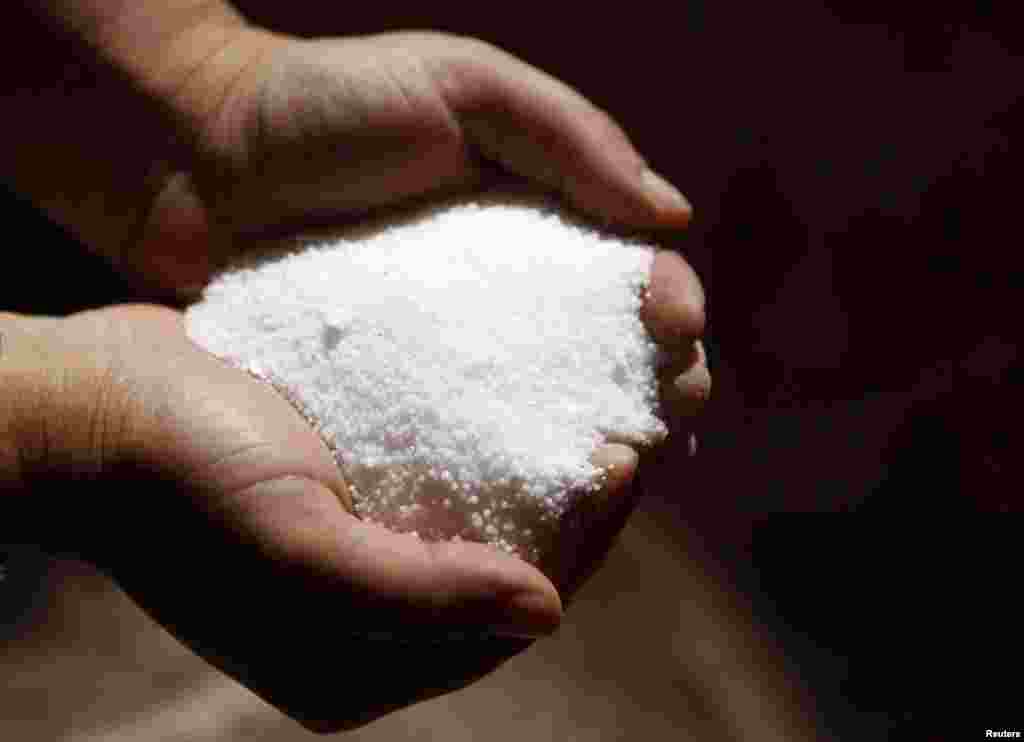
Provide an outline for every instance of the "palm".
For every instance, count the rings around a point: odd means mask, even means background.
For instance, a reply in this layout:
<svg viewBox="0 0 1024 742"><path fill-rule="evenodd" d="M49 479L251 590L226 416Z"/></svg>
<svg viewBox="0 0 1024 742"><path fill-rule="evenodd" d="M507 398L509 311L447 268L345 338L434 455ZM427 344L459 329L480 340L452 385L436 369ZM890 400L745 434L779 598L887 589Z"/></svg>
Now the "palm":
<svg viewBox="0 0 1024 742"><path fill-rule="evenodd" d="M69 520L90 525L78 543L84 553L109 571L139 603L181 640L271 702L314 728L332 729L362 723L388 711L468 684L527 646L529 641L486 634L488 628L500 627L508 601L529 593L535 611L557 620L558 598L540 572L481 544L422 544L358 521L344 509L345 485L327 449L291 405L268 385L230 367L190 344L177 312L153 306L123 306L77 315L67 321L65 331L79 343L86 343L110 374L122 380L116 396L106 397L107 418L132 420L105 450L104 465L132 498L84 498L82 512ZM605 493L606 507L592 512L588 523L545 568L566 594L605 554L630 505L624 488L635 460L620 447L610 446L597 455L627 463ZM285 478L284 493L266 491L264 483Z"/></svg>

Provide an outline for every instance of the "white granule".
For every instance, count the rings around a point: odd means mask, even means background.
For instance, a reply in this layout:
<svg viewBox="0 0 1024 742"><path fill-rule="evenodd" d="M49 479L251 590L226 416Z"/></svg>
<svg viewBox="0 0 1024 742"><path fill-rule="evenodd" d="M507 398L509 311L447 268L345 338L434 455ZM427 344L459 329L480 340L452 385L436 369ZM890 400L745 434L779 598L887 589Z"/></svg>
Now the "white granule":
<svg viewBox="0 0 1024 742"><path fill-rule="evenodd" d="M551 207L509 198L458 202L356 231L222 273L186 313L187 333L198 345L282 387L330 445L350 485L358 516L425 539L483 540L535 562L553 542L561 515L602 480L589 458L604 441L647 444L666 436L666 426L656 415L657 349L638 316L654 250L583 227Z"/></svg>

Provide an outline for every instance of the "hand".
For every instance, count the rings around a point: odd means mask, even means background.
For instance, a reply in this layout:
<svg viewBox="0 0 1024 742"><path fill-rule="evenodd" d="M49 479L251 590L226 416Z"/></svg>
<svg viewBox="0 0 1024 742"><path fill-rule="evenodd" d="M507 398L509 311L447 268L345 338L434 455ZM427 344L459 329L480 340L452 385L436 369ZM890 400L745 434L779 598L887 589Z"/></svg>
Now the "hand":
<svg viewBox="0 0 1024 742"><path fill-rule="evenodd" d="M37 50L33 65L23 65L17 44L0 54L0 110L11 127L0 143L0 175L83 241L160 294L203 284L224 256L245 249L251 236L353 219L368 210L444 190L484 186L495 173L518 176L558 191L588 215L625 227L682 227L691 211L678 192L649 170L616 123L564 84L482 41L434 33L406 33L309 41L278 35L248 24L229 3L216 0L139 0L130 4L96 0L41 0L0 6L0 22Z"/></svg>
<svg viewBox="0 0 1024 742"><path fill-rule="evenodd" d="M40 343L63 347L68 370L44 386L49 406L22 409L17 462L29 462L20 491L45 495L17 498L18 524L35 524L37 540L79 551L107 569L158 621L206 658L312 729L354 727L388 711L467 684L529 644L500 634L541 634L557 625L561 611L555 584L566 598L603 557L628 512L636 453L616 445L598 452L596 464L616 461L619 477L607 485L608 506L594 510L570 531L564 558L543 565L551 581L526 564L479 545L426 545L386 533L346 514L344 484L321 442L282 399L262 384L222 365L187 342L176 313L152 307L119 307L63 320L31 322ZM565 86L481 42L430 33L308 42L278 38L238 23L203 23L204 59L173 75L174 64L129 66L126 76L176 122L181 137L173 152L145 145L167 136L145 115L147 139L105 149L92 140L59 149L70 176L57 197L32 158L32 128L20 139L16 184L86 241L148 281L174 291L204 281L218 262L255 236L296 230L438 190L478 186L491 165L559 189L584 212L626 226L683 226L691 213L684 200L648 170L617 125ZM703 297L693 272L677 256L661 254L644 317L653 335L679 356L663 384L679 415L692 414L706 395L709 378L696 340L703 330ZM63 106L63 94L27 98L19 121L58 121L58 116L31 117L36 100ZM123 35L107 54L115 61L129 57ZM87 125L91 107L82 106L79 130L106 129ZM152 149L144 180L138 180L139 158ZM117 19L98 28L131 27ZM471 638L438 639L459 631ZM73 9L98 5L58 3ZM324 683L333 670L339 683Z"/></svg>
<svg viewBox="0 0 1024 742"><path fill-rule="evenodd" d="M135 257L138 271L175 287L204 281L217 256L245 248L246 237L338 221L354 214L433 192L484 185L499 172L510 173L558 190L580 209L599 219L631 227L678 227L687 223L691 209L678 193L650 171L619 127L607 116L563 84L507 54L479 41L438 34L406 33L304 42L240 34L234 53L224 56L243 71L214 68L196 74L195 92L179 91L178 107L192 111L198 151L192 170L175 174L160 194ZM222 79L233 83L225 93Z"/></svg>
<svg viewBox="0 0 1024 742"><path fill-rule="evenodd" d="M136 305L92 311L61 320L19 319L0 323L7 339L1 365L9 446L20 465L0 476L4 527L58 551L74 551L102 567L160 623L199 654L313 730L328 731L360 725L384 713L470 683L557 626L562 615L558 587L565 599L604 557L632 504L630 485L637 454L626 446L610 445L596 452L596 465L617 464L595 507L569 532L562 552L540 570L488 546L469 543L426 544L361 521L347 512L347 487L324 443L284 398L268 385L215 359L186 339L180 314L165 308ZM681 260L665 252L657 258L645 322L668 345L683 342L698 288ZM677 417L692 413L699 401L696 395L672 409Z"/></svg>

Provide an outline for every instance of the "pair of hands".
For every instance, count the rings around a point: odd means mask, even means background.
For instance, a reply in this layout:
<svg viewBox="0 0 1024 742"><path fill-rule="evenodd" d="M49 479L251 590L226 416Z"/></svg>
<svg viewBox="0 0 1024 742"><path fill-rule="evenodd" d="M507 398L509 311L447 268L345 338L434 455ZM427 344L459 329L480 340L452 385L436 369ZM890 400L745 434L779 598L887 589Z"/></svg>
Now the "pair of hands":
<svg viewBox="0 0 1024 742"><path fill-rule="evenodd" d="M55 319L5 317L6 372L25 393L7 405L8 437L21 465L7 479L23 533L58 550L78 552L107 570L142 607L192 649L310 728L321 732L353 727L408 704L467 685L558 626L565 599L605 556L630 509L637 452L612 444L595 453L595 464L617 464L589 520L574 527L562 558L536 568L481 544L423 543L362 522L345 510L346 485L325 445L291 406L270 387L225 365L189 342L178 311L132 304ZM222 38L215 51L174 86L153 86L188 145L169 162L140 220L139 237L109 257L152 286L186 295L242 245L423 195L487 186L497 169L558 190L575 206L599 220L637 228L683 227L691 216L687 202L649 169L614 122L563 84L483 42L435 34L400 34L302 42L205 15L201 33ZM704 325L702 288L692 270L676 254L659 253L642 316L653 337L677 359L661 379L667 413L678 422L697 412L711 384L698 340ZM30 373L31 367L50 369L43 379Z"/></svg>

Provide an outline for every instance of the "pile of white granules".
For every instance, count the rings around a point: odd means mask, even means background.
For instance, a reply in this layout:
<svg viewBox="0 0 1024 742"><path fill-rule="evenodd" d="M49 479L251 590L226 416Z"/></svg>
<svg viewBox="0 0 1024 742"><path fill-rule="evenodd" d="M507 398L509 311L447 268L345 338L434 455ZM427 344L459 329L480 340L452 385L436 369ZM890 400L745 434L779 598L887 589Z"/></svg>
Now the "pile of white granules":
<svg viewBox="0 0 1024 742"><path fill-rule="evenodd" d="M654 255L653 249L606 236L563 217L554 208L511 198L456 202L274 256L221 274L186 314L187 333L199 346L284 388L331 447L350 487L358 516L422 538L486 541L535 562L556 539L559 521L576 500L600 485L603 473L588 462L598 445L610 441L646 444L662 439L668 431L656 414L656 346L641 323L639 311Z"/></svg>

